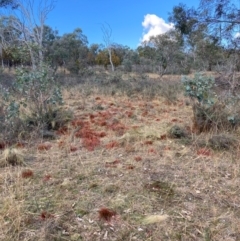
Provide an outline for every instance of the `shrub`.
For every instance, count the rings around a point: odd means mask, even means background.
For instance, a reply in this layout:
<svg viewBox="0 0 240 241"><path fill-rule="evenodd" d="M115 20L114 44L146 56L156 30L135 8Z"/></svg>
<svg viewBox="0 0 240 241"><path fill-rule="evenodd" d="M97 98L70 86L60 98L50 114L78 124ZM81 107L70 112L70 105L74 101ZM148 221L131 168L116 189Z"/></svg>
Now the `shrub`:
<svg viewBox="0 0 240 241"><path fill-rule="evenodd" d="M198 133L212 130L216 131L224 129L229 130L235 128L239 122L237 116L230 112L229 111L229 105L230 104L229 100L224 102L223 100L219 100L217 95L213 92L214 82L214 78L209 76L205 76L198 73L192 78L189 78L185 76L181 78L185 88L185 94L191 98L193 113L193 130Z"/></svg>
<svg viewBox="0 0 240 241"><path fill-rule="evenodd" d="M193 100L197 100L199 104L206 105L211 105L215 103L215 94L212 89L214 85L214 78L210 76L205 76L199 73L196 73L193 78L189 78L185 76L182 76L182 81L185 88L185 94L191 98Z"/></svg>
<svg viewBox="0 0 240 241"><path fill-rule="evenodd" d="M212 136L209 140L209 145L212 149L219 150L228 150L232 148L237 146L238 145L238 141L234 138L228 135L222 134L220 135L216 135Z"/></svg>
<svg viewBox="0 0 240 241"><path fill-rule="evenodd" d="M124 59L122 65L123 63L124 71L128 72L132 72L132 64L130 60L128 59Z"/></svg>
<svg viewBox="0 0 240 241"><path fill-rule="evenodd" d="M54 120L56 123L56 118L59 119L59 107L63 102L61 90L56 84L52 74L50 70L45 66L41 67L41 68L31 71L21 68L17 69L16 74L16 79L12 87L4 90L0 93L2 98L2 107L4 114L4 119L5 129L18 131L19 134L25 126L31 125L45 127L50 125Z"/></svg>
<svg viewBox="0 0 240 241"><path fill-rule="evenodd" d="M175 103L178 99L179 93L182 92L182 85L176 82L170 81L171 82L167 82L163 81L161 84L160 89L159 91L161 96L170 104Z"/></svg>
<svg viewBox="0 0 240 241"><path fill-rule="evenodd" d="M169 137L178 139L187 137L187 135L186 130L181 127L177 125L175 125L171 127L168 133L169 133Z"/></svg>
<svg viewBox="0 0 240 241"><path fill-rule="evenodd" d="M118 84L122 82L122 75L119 73L114 72L114 73L110 75L108 79L110 85L111 84Z"/></svg>

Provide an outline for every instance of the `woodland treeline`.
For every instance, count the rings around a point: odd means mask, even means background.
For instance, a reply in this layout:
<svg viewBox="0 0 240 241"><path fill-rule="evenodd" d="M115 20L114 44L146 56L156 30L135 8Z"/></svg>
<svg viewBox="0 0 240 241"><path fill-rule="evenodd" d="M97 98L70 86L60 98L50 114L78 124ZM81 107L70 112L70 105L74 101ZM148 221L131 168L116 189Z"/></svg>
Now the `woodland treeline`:
<svg viewBox="0 0 240 241"><path fill-rule="evenodd" d="M87 37L81 29L81 26L70 33L66 33L60 36L57 31L44 23L47 17L54 8L55 1L45 1L44 5L39 6L40 15L37 17L34 13L33 1L29 0L19 1L12 0L10 1L2 0L0 3L2 9L6 8L11 9L12 14L4 15L3 13L0 18L0 62L2 67L25 66L31 66L35 68L43 63L48 65L55 70L59 67L63 67L72 73L79 74L90 67L101 65L107 68L111 64L114 70L116 66L128 72L137 71L159 73L160 75L167 74L186 74L192 71L239 71L240 67L239 58L239 53L240 30L239 25L240 21L239 10L234 1L224 0L203 0L199 1L199 7L195 9L187 6L181 3L173 8L169 16L169 21L174 23L175 28L167 33L153 37L149 41L134 49L122 45L111 41L111 31L110 24L102 27L103 43L97 43L89 45Z"/></svg>

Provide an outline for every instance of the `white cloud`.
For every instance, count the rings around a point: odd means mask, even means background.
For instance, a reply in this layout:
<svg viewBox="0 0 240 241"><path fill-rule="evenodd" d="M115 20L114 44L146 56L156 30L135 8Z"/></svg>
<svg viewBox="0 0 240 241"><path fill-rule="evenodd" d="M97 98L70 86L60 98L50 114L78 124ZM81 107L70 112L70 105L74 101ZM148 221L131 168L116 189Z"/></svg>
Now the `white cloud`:
<svg viewBox="0 0 240 241"><path fill-rule="evenodd" d="M237 32L234 37L236 38L240 38L240 32Z"/></svg>
<svg viewBox="0 0 240 241"><path fill-rule="evenodd" d="M142 23L143 29L144 27L143 33L143 37L139 40L142 42L147 41L149 40L151 36L157 36L157 35L165 33L174 27L174 24L172 23L166 23L164 19L161 18L154 14L148 14L144 16L144 20Z"/></svg>

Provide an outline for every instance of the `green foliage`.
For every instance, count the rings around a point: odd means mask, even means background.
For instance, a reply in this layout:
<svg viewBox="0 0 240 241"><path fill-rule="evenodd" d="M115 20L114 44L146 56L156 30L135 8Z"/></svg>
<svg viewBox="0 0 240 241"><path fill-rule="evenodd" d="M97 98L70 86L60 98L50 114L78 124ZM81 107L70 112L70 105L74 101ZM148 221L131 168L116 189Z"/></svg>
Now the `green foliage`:
<svg viewBox="0 0 240 241"><path fill-rule="evenodd" d="M11 6L9 7L16 8L18 6L17 1L11 0L0 0L0 7L6 7Z"/></svg>
<svg viewBox="0 0 240 241"><path fill-rule="evenodd" d="M16 119L31 119L34 117L35 122L31 124L43 126L50 124L46 122L46 118L49 123L49 118L45 117L55 117L50 114L55 112L53 110L58 108L63 102L62 94L60 88L56 85L55 81L47 67L43 66L37 70L31 71L26 70L21 68L17 69L16 74L16 80L13 86L14 91L5 90L2 96L5 106L5 112L6 114L5 118L7 122L13 125Z"/></svg>
<svg viewBox="0 0 240 241"><path fill-rule="evenodd" d="M169 137L178 139L187 137L187 135L186 130L181 127L177 125L173 125L175 126L172 126L168 133L169 133Z"/></svg>
<svg viewBox="0 0 240 241"><path fill-rule="evenodd" d="M194 11L193 9L190 9L185 5L181 3L177 6L175 6L173 7L173 11L171 14L169 18L170 22L173 22L176 29L180 31L182 35L187 35L191 33L193 29L194 25L197 21L194 17L195 12Z"/></svg>
<svg viewBox="0 0 240 241"><path fill-rule="evenodd" d="M110 63L109 53L108 49L106 49L99 51L99 53L97 55L95 60L98 65L103 65L107 70L107 67ZM117 55L113 49L112 48L111 53L112 62L115 67L120 65L121 64L121 60L119 56Z"/></svg>
<svg viewBox="0 0 240 241"><path fill-rule="evenodd" d="M87 37L83 34L81 29L77 28L71 33L65 34L61 37L56 37L55 40L50 41L46 41L45 45L49 44L48 56L47 56L51 65L55 67L59 65L62 66L66 67L71 73L76 74L82 69L86 67L87 63L88 49L87 45L88 41L87 42Z"/></svg>
<svg viewBox="0 0 240 241"><path fill-rule="evenodd" d="M206 76L199 74L195 74L194 78L182 77L182 81L184 85L185 89L185 94L191 98L192 100L197 100L197 104L195 101L192 102L193 114L193 129L198 133L204 132L212 130L216 131L223 130L231 130L235 128L239 125L239 116L236 110L234 110L233 101L234 97L232 97L228 100L224 99L219 100L219 97L213 92L214 81L213 77Z"/></svg>
<svg viewBox="0 0 240 241"><path fill-rule="evenodd" d="M214 85L214 78L210 76L205 76L199 73L196 73L193 78L185 77L187 76L182 76L182 82L185 88L185 94L191 98L197 100L199 104L203 104L212 105L216 102L215 101L214 97L215 95L212 89Z"/></svg>
<svg viewBox="0 0 240 241"><path fill-rule="evenodd" d="M130 60L128 59L124 59L122 65L123 63L124 70L127 72L132 72L132 64Z"/></svg>
<svg viewBox="0 0 240 241"><path fill-rule="evenodd" d="M238 144L238 140L237 140L233 137L229 135L223 134L219 134L221 135L216 135L212 136L209 140L209 145L212 149L219 150L228 150L235 147L236 148Z"/></svg>

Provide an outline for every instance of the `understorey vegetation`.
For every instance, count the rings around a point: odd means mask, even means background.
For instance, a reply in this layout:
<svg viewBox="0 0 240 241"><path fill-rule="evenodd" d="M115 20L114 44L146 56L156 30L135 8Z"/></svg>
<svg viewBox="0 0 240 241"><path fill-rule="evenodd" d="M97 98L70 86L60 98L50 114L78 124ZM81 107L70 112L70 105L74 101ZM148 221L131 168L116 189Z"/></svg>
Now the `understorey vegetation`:
<svg viewBox="0 0 240 241"><path fill-rule="evenodd" d="M18 14L0 17L1 62L0 83L0 240L12 241L55 240L87 241L98 240L174 240L235 241L240 239L240 161L240 150L239 37L234 35L238 24L238 8L229 1L201 1L198 9L191 9L182 4L174 7L169 17L176 27L169 32L152 38L134 50L111 41L111 25L102 25L105 45L97 44L89 45L86 37L80 28L61 36L49 26L45 26L45 20L54 7L55 1L43 1L39 9L41 20L37 21L34 12L36 1L25 0L21 1L0 1L0 7L7 7Z"/></svg>

